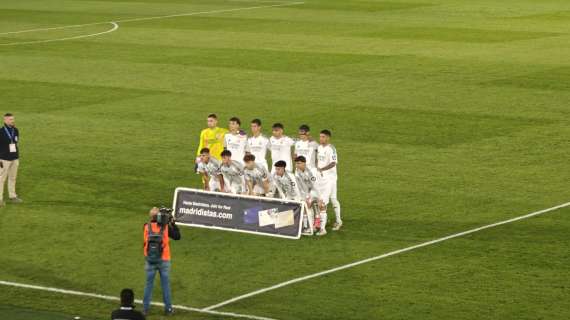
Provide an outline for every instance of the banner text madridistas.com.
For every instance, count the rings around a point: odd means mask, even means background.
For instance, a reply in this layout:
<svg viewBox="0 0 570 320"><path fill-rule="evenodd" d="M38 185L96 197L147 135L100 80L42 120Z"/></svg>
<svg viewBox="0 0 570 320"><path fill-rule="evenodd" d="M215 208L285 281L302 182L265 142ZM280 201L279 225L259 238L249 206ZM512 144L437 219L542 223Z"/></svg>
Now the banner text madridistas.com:
<svg viewBox="0 0 570 320"><path fill-rule="evenodd" d="M187 201L183 201L183 205L184 205L189 207L181 207L177 210L179 214L200 216L207 217L230 220L233 218L233 214L231 212L231 206L226 205L222 204L211 204L199 202Z"/></svg>

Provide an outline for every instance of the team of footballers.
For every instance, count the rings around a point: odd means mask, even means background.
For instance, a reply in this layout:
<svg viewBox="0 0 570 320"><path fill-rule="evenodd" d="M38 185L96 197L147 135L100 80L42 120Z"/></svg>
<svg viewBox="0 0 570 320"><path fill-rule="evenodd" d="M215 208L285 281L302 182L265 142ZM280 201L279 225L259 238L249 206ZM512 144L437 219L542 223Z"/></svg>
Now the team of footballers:
<svg viewBox="0 0 570 320"><path fill-rule="evenodd" d="M235 116L229 120L229 129L218 128L218 117L214 114L210 114L207 119L208 127L201 132L196 161L196 171L202 175L205 190L212 191L305 201L307 214L303 218L303 234L310 235L315 228L316 234L321 236L326 234L327 206L331 202L336 218L332 230L339 230L342 226L340 204L337 198L337 153L335 147L330 143L331 132L325 129L320 132L318 143L311 138L309 125L300 125L297 140L284 135L284 126L280 123L275 123L272 127L272 136L268 138L262 134L262 122L258 119L251 120L251 136L241 129L241 120ZM268 150L271 154L272 166L269 172L267 158ZM293 161L296 168L293 172Z"/></svg>

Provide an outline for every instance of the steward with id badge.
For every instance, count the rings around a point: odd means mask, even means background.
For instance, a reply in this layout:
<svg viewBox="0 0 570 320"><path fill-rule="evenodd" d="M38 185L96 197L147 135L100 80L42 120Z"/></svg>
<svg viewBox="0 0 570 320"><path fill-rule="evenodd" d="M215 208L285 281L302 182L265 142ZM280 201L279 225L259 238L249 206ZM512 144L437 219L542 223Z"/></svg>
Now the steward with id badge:
<svg viewBox="0 0 570 320"><path fill-rule="evenodd" d="M8 188L9 198L12 203L19 203L23 201L18 196L16 192L16 183L19 164L19 149L18 145L19 139L19 131L15 126L15 120L14 115L10 113L6 113L4 116L4 125L0 130L0 207L5 205L4 198L4 185L8 179Z"/></svg>

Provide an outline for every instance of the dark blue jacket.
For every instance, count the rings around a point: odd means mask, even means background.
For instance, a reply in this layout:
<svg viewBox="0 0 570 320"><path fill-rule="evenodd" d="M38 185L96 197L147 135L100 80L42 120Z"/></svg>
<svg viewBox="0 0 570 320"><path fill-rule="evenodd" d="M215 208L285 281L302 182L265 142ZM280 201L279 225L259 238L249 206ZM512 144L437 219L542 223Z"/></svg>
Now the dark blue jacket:
<svg viewBox="0 0 570 320"><path fill-rule="evenodd" d="M4 126L0 130L0 159L3 160L11 161L15 160L19 158L19 150L18 146L19 138L19 130L15 127L13 128ZM11 143L15 143L17 147L17 152L10 152L9 146Z"/></svg>

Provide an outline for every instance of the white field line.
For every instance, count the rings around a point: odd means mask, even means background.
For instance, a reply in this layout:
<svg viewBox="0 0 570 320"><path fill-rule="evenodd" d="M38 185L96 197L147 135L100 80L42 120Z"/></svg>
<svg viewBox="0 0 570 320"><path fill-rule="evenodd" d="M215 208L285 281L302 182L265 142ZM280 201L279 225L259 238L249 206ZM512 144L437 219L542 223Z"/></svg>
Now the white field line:
<svg viewBox="0 0 570 320"><path fill-rule="evenodd" d="M250 2L267 3L284 3L284 1L278 0L244 0L229 0L227 1L234 2Z"/></svg>
<svg viewBox="0 0 570 320"><path fill-rule="evenodd" d="M290 285L350 268L389 257L442 242L451 239L460 237L491 228L529 218L570 206L570 202L568 202L563 204L510 219L487 225L461 232L450 235L437 239L429 241L412 246L369 258L316 273L286 281L275 285L244 294L205 308L202 310L206 311L210 311L238 301L252 297L263 293L281 288Z"/></svg>
<svg viewBox="0 0 570 320"><path fill-rule="evenodd" d="M269 5L257 6L236 8L230 9L224 9L208 11L186 13L161 16L153 17L145 17L128 19L118 20L116 21L121 23L128 22L133 22L153 20L189 16L206 14L221 13L248 10L277 7L292 6L304 4L304 2L291 2L289 3L285 3Z"/></svg>
<svg viewBox="0 0 570 320"><path fill-rule="evenodd" d="M61 294L78 296L94 298L103 300L116 301L121 301L118 297L90 293L47 287L4 281L0 280L0 285L29 289L51 292ZM209 311L196 308L179 305L173 305L173 308L188 311L209 314L219 316L257 320L276 320L274 319L265 317L227 312ZM164 303L152 302L151 304L155 306L164 307ZM141 300L134 301L139 304L143 304Z"/></svg>
<svg viewBox="0 0 570 320"><path fill-rule="evenodd" d="M23 45L32 44L45 43L61 41L80 39L92 37L101 35L109 33L116 31L119 27L119 25L115 22L109 22L113 27L107 31L96 33L71 37L52 39L41 40L22 42L17 42L0 44L0 46L6 46Z"/></svg>
<svg viewBox="0 0 570 320"><path fill-rule="evenodd" d="M19 34L24 33L45 31L84 27L104 24L121 23L144 21L162 19L208 14L222 13L238 11L259 9L277 7L292 6L304 4L304 2L291 2L287 3L268 5L236 8L205 11L184 13L150 17L132 18L128 18L111 21L98 22L63 26L56 27L42 28L31 29L16 31L6 32L0 33L0 37L2 35Z"/></svg>

